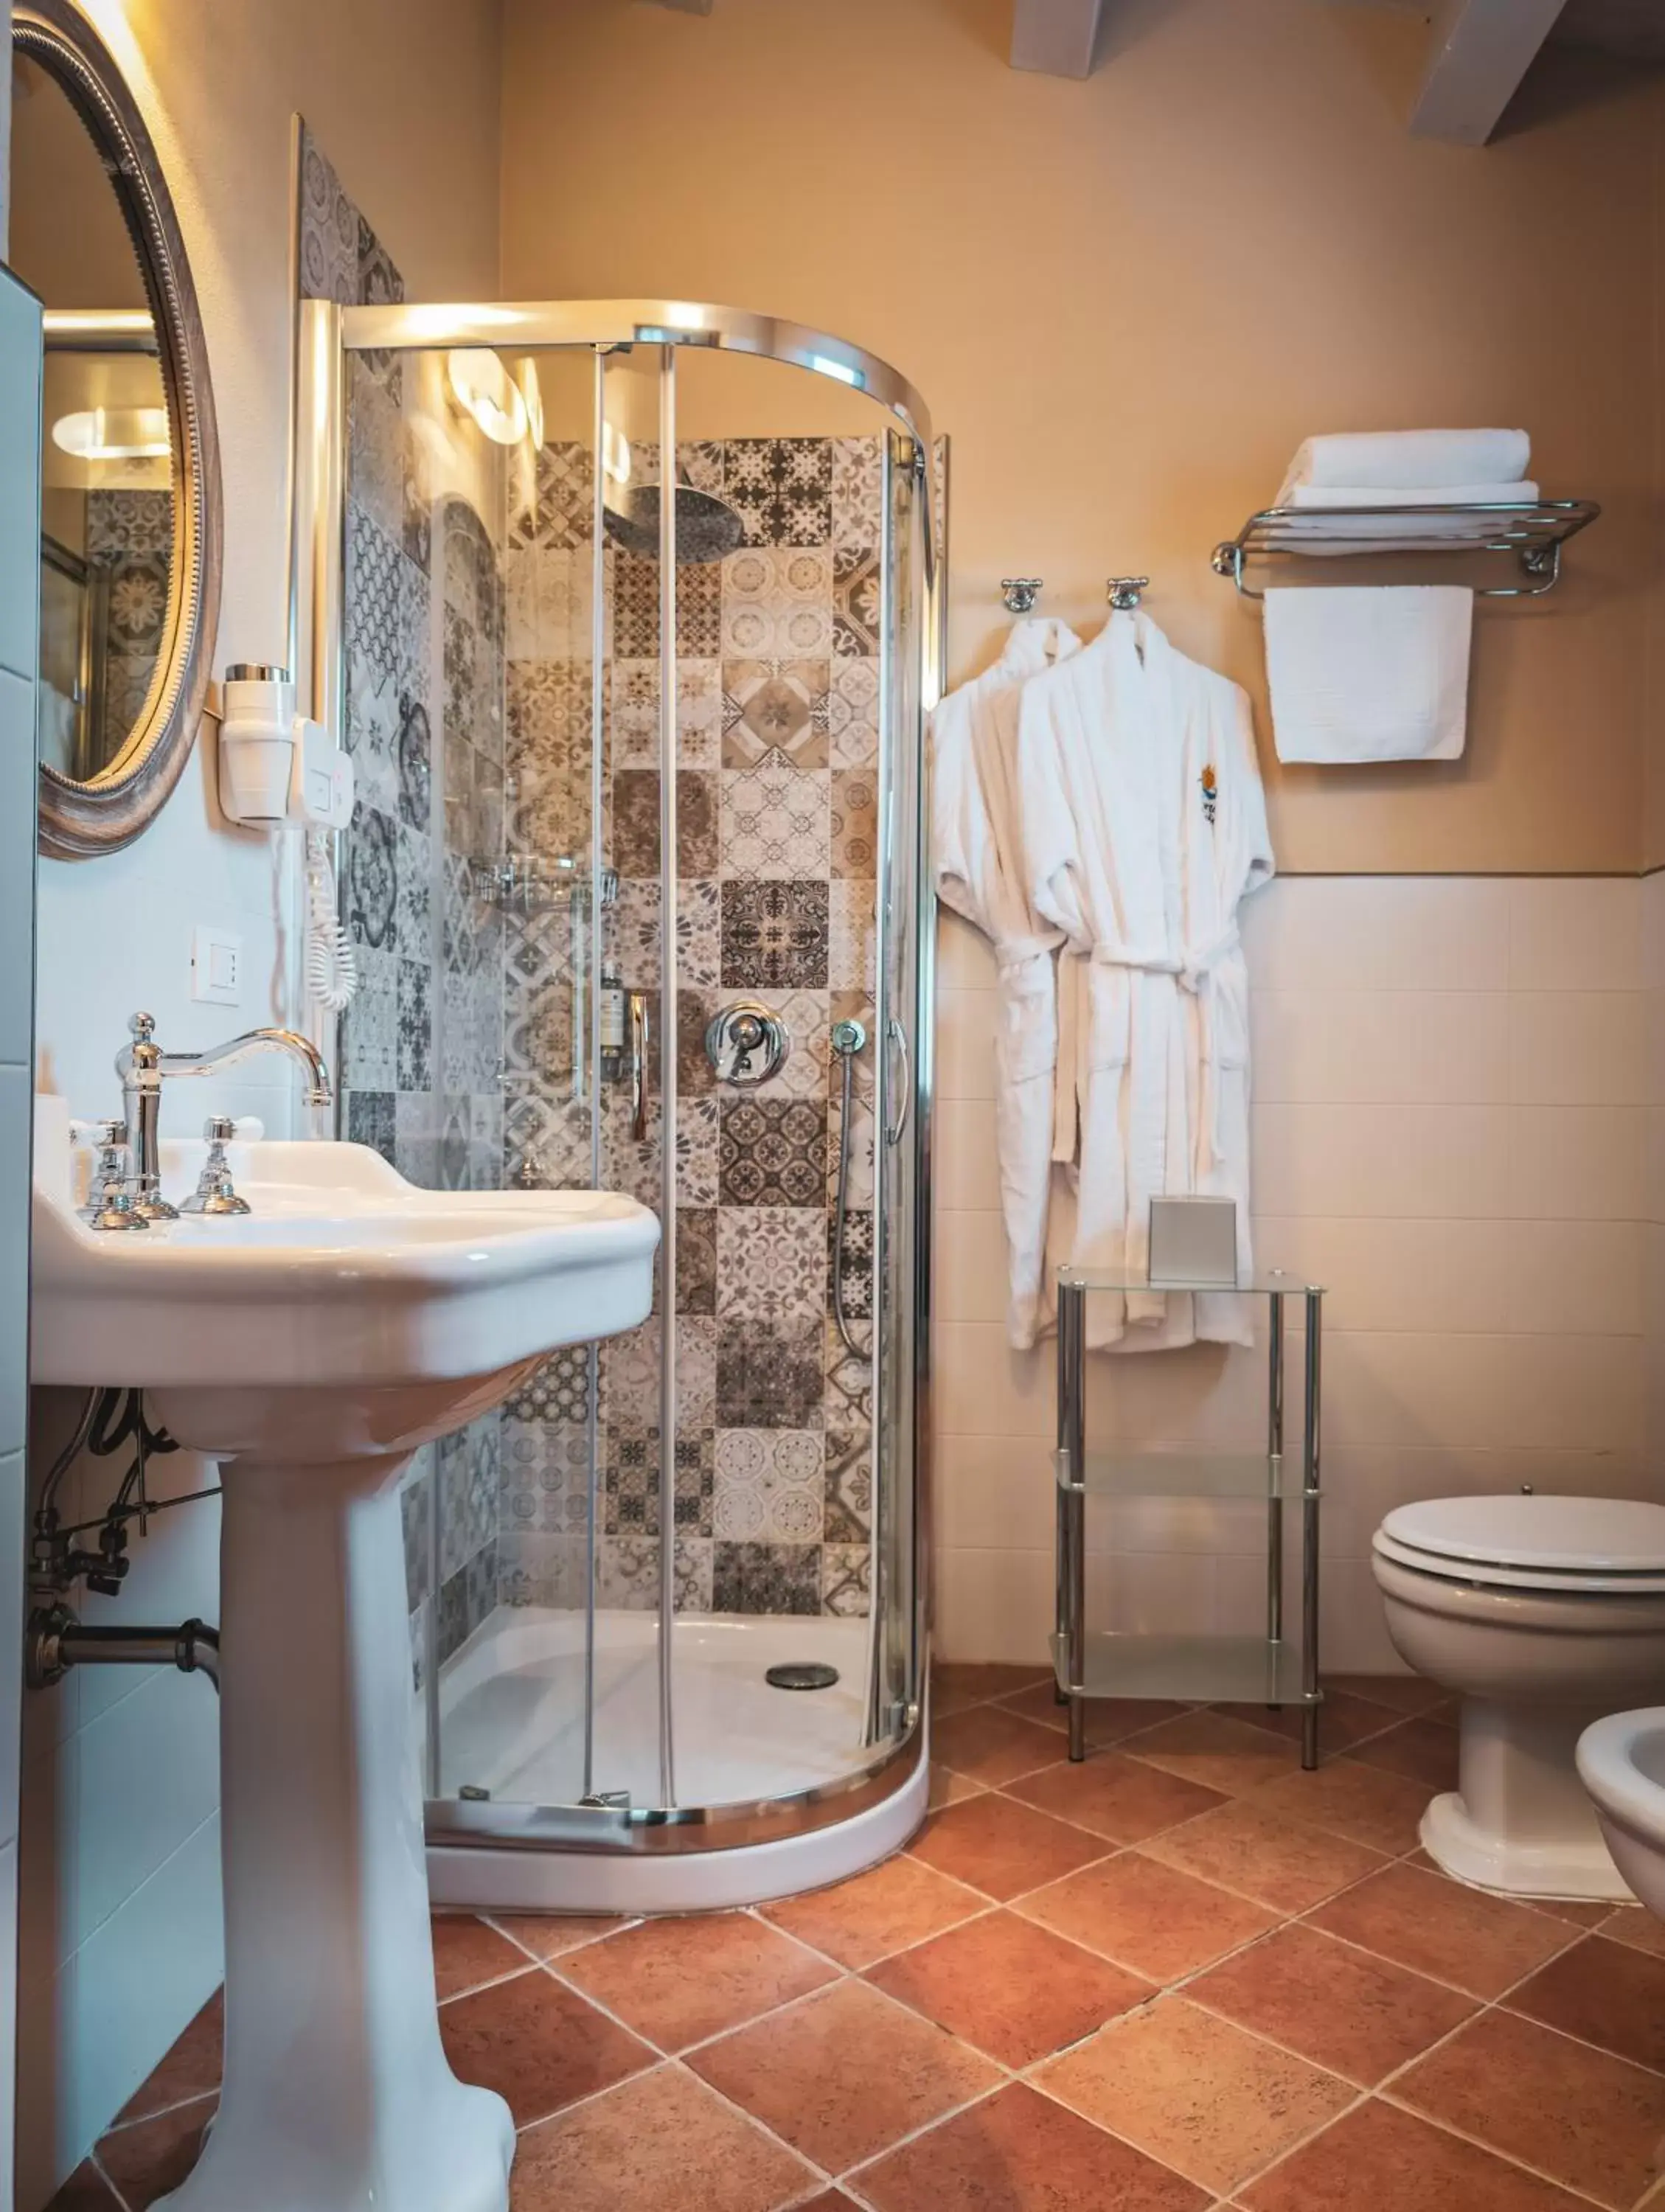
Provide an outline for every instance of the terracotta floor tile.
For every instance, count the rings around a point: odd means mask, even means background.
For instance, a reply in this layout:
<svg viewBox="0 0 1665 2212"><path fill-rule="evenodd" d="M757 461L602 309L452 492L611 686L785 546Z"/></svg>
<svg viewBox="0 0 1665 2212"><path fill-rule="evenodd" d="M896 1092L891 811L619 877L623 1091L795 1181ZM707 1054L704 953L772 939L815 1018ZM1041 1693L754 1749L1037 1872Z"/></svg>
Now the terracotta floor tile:
<svg viewBox="0 0 1665 2212"><path fill-rule="evenodd" d="M1022 2068L1085 2037L1154 1993L1151 1984L1038 1925L1002 1910L962 1926L869 1969L867 1978L892 1996L1012 2069Z"/></svg>
<svg viewBox="0 0 1665 2212"><path fill-rule="evenodd" d="M1550 1899L1533 1899L1535 1909L1590 1931L1600 1928L1613 1915L1614 1908L1610 1900L1580 1900ZM1650 1948L1644 1943L1635 1948Z"/></svg>
<svg viewBox="0 0 1665 2212"><path fill-rule="evenodd" d="M216 2091L221 2083L223 2034L223 1994L217 1990L196 2014L145 2082L117 2116L118 2125L160 2112L168 2107Z"/></svg>
<svg viewBox="0 0 1665 2212"><path fill-rule="evenodd" d="M445 2002L472 1988L528 1968L531 1963L525 1950L478 1918L470 1915L449 1912L433 1915L432 1926L436 1987L440 2002Z"/></svg>
<svg viewBox="0 0 1665 2212"><path fill-rule="evenodd" d="M1379 1851L1264 1809L1256 1799L1230 1801L1145 1845L1149 1856L1285 1912L1302 1912L1388 1863Z"/></svg>
<svg viewBox="0 0 1665 2212"><path fill-rule="evenodd" d="M1665 1959L1597 1936L1584 1937L1508 1996L1508 2008L1636 2063L1665 2073Z"/></svg>
<svg viewBox="0 0 1665 2212"><path fill-rule="evenodd" d="M1176 1997L1170 1996L1152 2008L1108 2027L1097 2037L1047 2066L1036 2078L1048 2093L1198 2184L1224 2193L1346 2107L1356 2094L1347 2084Z"/></svg>
<svg viewBox="0 0 1665 2212"><path fill-rule="evenodd" d="M1208 2198L1191 2184L1024 2085L1014 2083L904 2146L856 2177L855 2185L878 2212L1200 2212Z"/></svg>
<svg viewBox="0 0 1665 2212"><path fill-rule="evenodd" d="M1200 1710L1161 1723L1123 1741L1121 1749L1182 1778L1227 1796L1242 1796L1298 1768L1297 1747L1267 1731L1212 1710Z"/></svg>
<svg viewBox="0 0 1665 2212"><path fill-rule="evenodd" d="M1476 2008L1473 1998L1303 1926L1289 1926L1222 1963L1187 1986L1188 1998L1363 2087L1372 2087L1458 2027Z"/></svg>
<svg viewBox="0 0 1665 2212"><path fill-rule="evenodd" d="M1006 1795L1119 1843L1140 1842L1227 1801L1219 1793L1115 1751L1098 1751L1079 1764L1064 1762L1006 1784Z"/></svg>
<svg viewBox="0 0 1665 2212"><path fill-rule="evenodd" d="M1579 2212L1580 2202L1555 2185L1388 2104L1374 2100L1363 2104L1240 2192L1240 2202L1251 2212Z"/></svg>
<svg viewBox="0 0 1665 2212"><path fill-rule="evenodd" d="M1055 1729L1043 1726L992 1704L967 1709L933 1723L931 1747L935 1759L952 1771L987 1786L997 1785L1067 1758L1067 1739Z"/></svg>
<svg viewBox="0 0 1665 2212"><path fill-rule="evenodd" d="M1610 1939L1645 1952L1665 1955L1665 1923L1641 1906L1622 1906L1610 1912L1598 1923L1601 1933Z"/></svg>
<svg viewBox="0 0 1665 2212"><path fill-rule="evenodd" d="M931 1816L908 1848L915 1858L1003 1902L1042 1885L1104 1854L1104 1841L998 1794L986 1794Z"/></svg>
<svg viewBox="0 0 1665 2212"><path fill-rule="evenodd" d="M639 2033L667 2052L680 2051L822 1986L835 1977L838 1970L784 1934L744 1912L653 1918L561 1958L558 1972Z"/></svg>
<svg viewBox="0 0 1665 2212"><path fill-rule="evenodd" d="M870 2158L994 2085L1000 2076L988 2061L931 2023L892 2002L862 1981L846 1980L699 2051L689 2063L704 2079L828 2172L836 2173Z"/></svg>
<svg viewBox="0 0 1665 2212"><path fill-rule="evenodd" d="M1416 2065L1393 2085L1392 2098L1623 2212L1658 2178L1662 2141L1665 2141L1665 2078L1504 2012L1492 2010Z"/></svg>
<svg viewBox="0 0 1665 2212"><path fill-rule="evenodd" d="M1043 1662L1030 1667L1000 1663L937 1661L932 1665L930 1679L932 1717L935 1722L969 1705L1023 1692L1038 1684L1050 1684L1054 1679L1053 1669Z"/></svg>
<svg viewBox="0 0 1665 2212"><path fill-rule="evenodd" d="M491 1914L491 1923L538 1958L552 1958L631 1924L627 1917L613 1915L593 1916L573 1914Z"/></svg>
<svg viewBox="0 0 1665 2212"><path fill-rule="evenodd" d="M783 1899L762 1909L769 1920L849 1968L860 1969L899 1950L941 1933L988 1907L987 1899L902 1852L842 1884Z"/></svg>
<svg viewBox="0 0 1665 2212"><path fill-rule="evenodd" d="M526 2126L653 2063L655 2053L549 1973L535 1966L526 1973L455 1999L440 2012L441 2039L450 2063L461 2080L495 2089L507 2100L517 2125Z"/></svg>
<svg viewBox="0 0 1665 2212"><path fill-rule="evenodd" d="M1312 1772L1297 1771L1267 1785L1256 1797L1258 1806L1275 1814L1285 1814L1394 1856L1412 1850L1417 1844L1420 1821L1431 1796L1426 1787L1401 1776L1345 1758L1328 1762Z"/></svg>
<svg viewBox="0 0 1665 2212"><path fill-rule="evenodd" d="M1188 1974L1270 1929L1278 1919L1275 1912L1132 1850L1076 1874L1020 1901L1022 1914L1111 1958L1155 1983L1167 1984Z"/></svg>
<svg viewBox="0 0 1665 2212"><path fill-rule="evenodd" d="M1087 1700L1085 1717L1086 1741L1091 1747L1102 1747L1160 1722L1182 1716L1194 1708L1172 1701L1124 1698L1105 1698ZM1067 1730L1067 1706L1056 1704L1053 1683L1049 1680L1027 1691L1000 1699L1003 1707L1038 1723Z"/></svg>
<svg viewBox="0 0 1665 2212"><path fill-rule="evenodd" d="M105 2135L96 2147L97 2161L131 2212L143 2212L160 2197L177 2188L196 2166L202 2147L205 2127L218 2101L211 2097L174 2108L162 2115Z"/></svg>
<svg viewBox="0 0 1665 2212"><path fill-rule="evenodd" d="M1308 1923L1397 1963L1487 1998L1495 1998L1577 1937L1575 1929L1530 1907L1458 1884L1438 1874L1395 1864L1317 1908Z"/></svg>
<svg viewBox="0 0 1665 2212"><path fill-rule="evenodd" d="M1334 1754L1397 1724L1398 1717L1393 1711L1332 1687L1327 1688L1320 1715L1320 1744L1322 1755ZM1303 1708L1292 1705L1273 1710L1262 1705L1223 1705L1212 1708L1224 1715L1271 1731L1298 1743L1303 1732Z"/></svg>
<svg viewBox="0 0 1665 2212"><path fill-rule="evenodd" d="M662 2066L522 2134L512 2179L512 2212L769 2212L800 2200L815 2185L811 2169L678 2066Z"/></svg>
<svg viewBox="0 0 1665 2212"><path fill-rule="evenodd" d="M56 2192L46 2207L46 2212L120 2212L119 2202L90 2160L82 2163Z"/></svg>
<svg viewBox="0 0 1665 2212"><path fill-rule="evenodd" d="M1450 1694L1439 1685L1417 1674L1325 1674L1322 1679L1327 1692L1332 1690L1371 1702L1404 1715L1421 1714L1451 1702Z"/></svg>
<svg viewBox="0 0 1665 2212"><path fill-rule="evenodd" d="M796 2209L796 2212L842 2212L842 2208L850 2208L850 2212L857 2212L854 2201L842 2191L836 2189L823 2191L803 2205Z"/></svg>
<svg viewBox="0 0 1665 2212"><path fill-rule="evenodd" d="M933 1812L979 1794L984 1786L933 1761L930 1766L928 1782L927 1810Z"/></svg>
<svg viewBox="0 0 1665 2212"><path fill-rule="evenodd" d="M1418 1717L1409 1719L1358 1746L1352 1755L1362 1763L1381 1770L1405 1775L1435 1793L1453 1790L1457 1787L1459 1737L1456 1727L1439 1719Z"/></svg>

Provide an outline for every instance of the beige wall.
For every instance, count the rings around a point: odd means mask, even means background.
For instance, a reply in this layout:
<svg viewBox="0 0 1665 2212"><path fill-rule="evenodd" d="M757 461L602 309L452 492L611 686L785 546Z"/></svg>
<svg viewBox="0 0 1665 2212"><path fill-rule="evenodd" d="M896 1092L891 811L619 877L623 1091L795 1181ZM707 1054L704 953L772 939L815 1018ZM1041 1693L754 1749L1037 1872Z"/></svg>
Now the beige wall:
<svg viewBox="0 0 1665 2212"><path fill-rule="evenodd" d="M1656 137L1654 172L1655 236L1659 244L1652 275L1653 339L1652 386L1653 410L1651 549L1644 684L1644 866L1650 869L1665 866L1665 133Z"/></svg>
<svg viewBox="0 0 1665 2212"><path fill-rule="evenodd" d="M1417 13L1320 6L1312 0L1204 0L1127 14L1141 29L1085 84L1012 73L1005 62L1009 0L720 0L709 19L613 0L567 7L507 0L502 274L511 296L655 294L727 301L797 317L868 344L911 376L955 442L952 669L961 674L987 659L1005 622L994 589L1002 573L1045 574L1049 609L1094 622L1110 570L1149 570L1152 610L1179 645L1261 691L1258 623L1206 565L1212 544L1272 495L1298 438L1317 429L1483 421L1527 424L1549 489L1601 499L1608 514L1569 558L1569 582L1540 608L1490 608L1479 623L1470 754L1461 764L1278 774L1262 725L1280 864L1299 870L1629 869L1638 864L1644 569L1651 564L1651 179L1665 105L1658 83L1611 87L1478 153L1411 141L1403 123L1426 33Z"/></svg>
<svg viewBox="0 0 1665 2212"><path fill-rule="evenodd" d="M1370 1536L1386 1510L1411 1498L1515 1488L1659 1498L1665 1256L1657 1109L1649 1111L1647 1012L1658 1031L1665 953L1665 880L1351 878L1276 881L1245 909L1254 1038L1253 1178L1256 1260L1325 1285L1324 1662L1339 1673L1395 1666L1369 1565ZM994 968L986 942L954 917L941 927L935 1367L938 1416L935 1587L939 1645L954 1656L1033 1662L1042 1650L1052 1608L1052 1360L1008 1350L1001 1324L1005 1270L993 1152ZM1250 1635L1262 1616L1264 1508L1206 1500L1091 1508L1093 1626ZM1089 1441L1255 1449L1264 1430L1263 1355L1200 1346L1180 1353L1090 1362Z"/></svg>
<svg viewBox="0 0 1665 2212"><path fill-rule="evenodd" d="M286 618L285 519L289 373L292 116L301 109L416 289L430 298L496 290L496 0L100 0L88 9L126 67L161 149L185 234L206 324L224 463L226 593L215 662L283 657ZM29 1703L25 1790L24 2005L31 2027L21 2050L19 2207L35 2212L219 1981L221 1954L215 1710L199 1685L168 1674L65 1685ZM228 829L214 806L210 750L201 748L159 822L126 853L90 863L41 865L38 1030L44 1073L81 1114L107 1114L113 1103L112 1058L131 1011L152 1006L171 1045L198 1046L283 1012L276 992L285 878L267 841ZM201 1504L162 1518L141 1542L118 1610L123 1618L218 1617L216 1510ZM202 920L241 933L250 984L237 1010L196 1006L188 997L190 930ZM218 1110L261 1113L275 1134L285 1130L293 1083L276 1064L216 1098ZM62 1394L40 1394L37 1446L63 1416ZM209 1478L182 1454L166 1471L187 1488ZM186 1123L203 1111L200 1100L177 1109Z"/></svg>

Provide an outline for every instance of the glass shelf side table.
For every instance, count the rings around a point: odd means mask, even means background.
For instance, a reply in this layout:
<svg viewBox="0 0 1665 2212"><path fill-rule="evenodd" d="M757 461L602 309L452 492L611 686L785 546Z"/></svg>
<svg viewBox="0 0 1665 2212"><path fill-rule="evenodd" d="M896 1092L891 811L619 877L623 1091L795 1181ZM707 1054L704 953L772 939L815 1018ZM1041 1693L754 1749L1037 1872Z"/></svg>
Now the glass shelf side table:
<svg viewBox="0 0 1665 2212"><path fill-rule="evenodd" d="M1056 1602L1053 1655L1058 1693L1069 1707L1069 1757L1078 1762L1085 1756L1085 1702L1093 1698L1135 1698L1196 1703L1233 1702L1302 1708L1302 1765L1310 1771L1318 1764L1322 1340L1322 1288L1279 1270L1260 1271L1234 1284L1151 1281L1120 1272L1063 1267L1058 1271ZM1088 1448L1086 1432L1086 1311L1091 1295L1128 1291L1242 1296L1267 1301L1268 1369L1265 1452ZM1086 1619L1086 1506L1089 1497L1261 1499L1267 1508L1265 1636L1136 1634L1089 1630ZM1285 1459L1285 1299L1303 1302L1303 1437L1298 1465ZM1284 1635L1285 1508L1299 1503L1301 1617L1297 1643Z"/></svg>

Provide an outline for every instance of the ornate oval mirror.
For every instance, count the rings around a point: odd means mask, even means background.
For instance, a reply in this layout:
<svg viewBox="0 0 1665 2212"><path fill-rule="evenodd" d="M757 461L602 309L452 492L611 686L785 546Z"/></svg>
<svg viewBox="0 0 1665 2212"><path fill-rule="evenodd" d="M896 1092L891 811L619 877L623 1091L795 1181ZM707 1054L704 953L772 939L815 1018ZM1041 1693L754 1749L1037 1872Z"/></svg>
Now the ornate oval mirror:
<svg viewBox="0 0 1665 2212"><path fill-rule="evenodd" d="M179 225L149 133L111 54L71 0L19 0L14 9L10 264L46 307L39 707L40 849L60 857L86 857L121 848L142 832L177 782L194 741L206 695L219 603L222 551L219 458L203 328Z"/></svg>

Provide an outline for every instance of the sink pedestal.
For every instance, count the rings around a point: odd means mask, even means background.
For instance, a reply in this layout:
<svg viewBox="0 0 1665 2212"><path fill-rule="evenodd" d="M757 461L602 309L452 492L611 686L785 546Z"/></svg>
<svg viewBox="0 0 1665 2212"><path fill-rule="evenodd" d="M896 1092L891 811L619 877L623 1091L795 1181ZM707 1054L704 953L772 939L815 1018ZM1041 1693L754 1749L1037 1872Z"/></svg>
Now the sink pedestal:
<svg viewBox="0 0 1665 2212"><path fill-rule="evenodd" d="M439 2034L415 1732L398 1479L407 1460L404 1454L324 1464L228 1463L222 1496L222 1828L226 1930L226 2071L220 2109L196 2171L164 2203L173 2212L507 2212L514 2133L507 2106L495 2094L459 2083L447 2063Z"/></svg>

